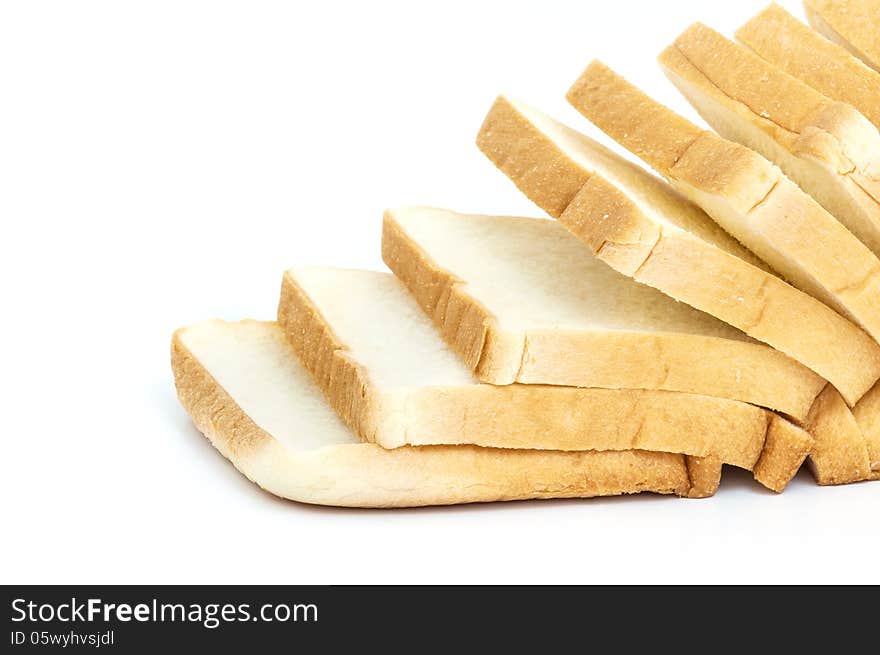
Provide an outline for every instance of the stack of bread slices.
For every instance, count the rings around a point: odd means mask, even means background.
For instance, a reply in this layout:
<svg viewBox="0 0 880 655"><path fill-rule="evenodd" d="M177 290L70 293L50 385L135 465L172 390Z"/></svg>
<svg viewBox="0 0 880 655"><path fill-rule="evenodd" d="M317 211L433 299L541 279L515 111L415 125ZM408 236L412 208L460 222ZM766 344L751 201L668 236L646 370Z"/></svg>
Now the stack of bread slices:
<svg viewBox="0 0 880 655"><path fill-rule="evenodd" d="M472 215L437 208L405 207L385 212L381 254L391 272L296 267L284 273L276 322L206 322L177 330L172 341L172 362L179 398L199 429L247 477L273 494L303 502L345 506L392 507L536 498L584 497L649 492L695 498L714 495L725 463L751 471L757 484L781 493L806 460L820 485L880 479L880 71L880 0L807 0L807 13L815 31L774 4L752 19L731 40L701 24L690 26L659 57L664 72L716 132L702 129L653 100L605 65L594 60L569 90L567 98L587 119L654 170L661 178L527 104L501 95L488 112L477 137L478 148L551 219Z"/></svg>

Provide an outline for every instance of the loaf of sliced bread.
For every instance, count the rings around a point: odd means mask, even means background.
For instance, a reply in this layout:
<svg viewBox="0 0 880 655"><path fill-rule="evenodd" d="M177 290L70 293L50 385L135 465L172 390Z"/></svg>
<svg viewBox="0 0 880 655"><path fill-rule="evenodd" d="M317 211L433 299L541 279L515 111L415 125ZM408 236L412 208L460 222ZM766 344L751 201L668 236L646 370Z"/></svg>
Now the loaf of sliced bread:
<svg viewBox="0 0 880 655"><path fill-rule="evenodd" d="M384 260L437 325L446 340L483 382L502 385L514 383L682 391L739 400L781 411L802 422L826 381L779 351L754 340L729 325L619 273L592 255L582 242L554 221L530 218L468 215L426 207L404 207L385 212L381 247Z"/></svg>
<svg viewBox="0 0 880 655"><path fill-rule="evenodd" d="M489 111L476 140L481 150L531 199L590 247L597 257L621 273L707 313L780 350L834 384L851 406L880 378L880 346L864 332L825 305L760 267L760 262L719 227L709 216L660 180L585 136L522 103L499 97ZM647 111L655 111L654 105L647 104Z"/></svg>
<svg viewBox="0 0 880 655"><path fill-rule="evenodd" d="M777 4L772 4L741 27L736 33L736 38L764 59L804 82L828 97L851 105L880 129L880 72L873 69L839 45L830 41L797 19Z"/></svg>
<svg viewBox="0 0 880 655"><path fill-rule="evenodd" d="M784 173L817 201L875 253L880 253L880 133L872 123L849 104L831 99L740 45L698 22L686 30L659 58L663 71L706 121L723 137L753 149L780 167Z"/></svg>
<svg viewBox="0 0 880 655"><path fill-rule="evenodd" d="M570 90L567 97L578 110L612 138L652 166L731 234L788 280L858 324L876 340L880 338L880 260L844 226L765 158L751 149L699 128L655 101L600 62L592 62Z"/></svg>
<svg viewBox="0 0 880 655"><path fill-rule="evenodd" d="M804 4L808 19L811 25L828 38L844 47L874 69L880 70L880 0L805 0Z"/></svg>
<svg viewBox="0 0 880 655"><path fill-rule="evenodd" d="M172 345L172 364L179 398L196 425L225 457L252 481L277 496L307 503L354 507L398 507L539 498L589 497L645 492L701 497L713 494L720 477L720 463L673 454L640 451L563 453L554 451L489 449L472 446L443 446L386 450L374 444L361 443L339 420L293 352L281 329L275 323L210 321L176 331Z"/></svg>
<svg viewBox="0 0 880 655"><path fill-rule="evenodd" d="M564 450L648 450L720 458L721 462L759 471L769 480L777 471L794 472L813 446L810 435L771 412L745 403L701 395L649 390L614 390L519 384L496 386L480 383L442 338L401 283L388 273L320 268L300 268L285 273L277 318L294 349L338 413L361 439L390 449L408 445L476 445L488 447ZM773 458L762 460L762 448L772 432L788 446L773 451Z"/></svg>

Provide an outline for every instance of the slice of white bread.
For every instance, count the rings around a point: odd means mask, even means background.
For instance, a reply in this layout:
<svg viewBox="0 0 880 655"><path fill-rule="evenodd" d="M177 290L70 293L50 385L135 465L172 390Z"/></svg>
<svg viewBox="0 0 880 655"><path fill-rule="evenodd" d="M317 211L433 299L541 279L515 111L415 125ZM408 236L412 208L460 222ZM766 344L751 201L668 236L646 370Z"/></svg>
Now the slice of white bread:
<svg viewBox="0 0 880 655"><path fill-rule="evenodd" d="M773 4L750 20L736 32L737 39L763 58L830 98L850 104L880 129L880 73L869 67L842 47L830 41L797 19L777 4Z"/></svg>
<svg viewBox="0 0 880 655"><path fill-rule="evenodd" d="M307 503L353 507L398 507L539 498L586 497L648 492L700 497L713 494L720 476L720 464L679 455L638 451L564 453L553 451L526 451L444 446L386 450L374 444L361 443L339 420L295 355L280 328L275 323L210 321L176 331L172 344L172 363L179 399L196 424L218 450L252 481L277 496Z"/></svg>
<svg viewBox="0 0 880 655"><path fill-rule="evenodd" d="M729 40L707 26L697 23L688 28L660 56L659 61L665 73L705 120L723 137L751 148L779 166L783 172L816 200L875 253L880 253L880 133L872 123L849 104L833 100L756 55L746 47Z"/></svg>
<svg viewBox="0 0 880 655"><path fill-rule="evenodd" d="M755 151L697 127L654 100L598 61L593 62L571 88L567 97L579 111L612 138L651 165L685 195L701 207L727 231L795 285L857 323L876 340L880 338L880 260L845 227L771 163Z"/></svg>
<svg viewBox="0 0 880 655"><path fill-rule="evenodd" d="M809 23L829 39L841 45L874 69L880 70L880 0L805 0L804 4Z"/></svg>
<svg viewBox="0 0 880 655"><path fill-rule="evenodd" d="M707 313L780 350L833 383L851 406L880 378L880 346L865 333L825 305L755 265L755 259L698 208L659 179L579 133L524 104L500 96L492 106L476 139L481 150L531 199L590 247L597 257L621 273Z"/></svg>
<svg viewBox="0 0 880 655"><path fill-rule="evenodd" d="M776 349L752 340L739 330L617 272L592 255L582 242L554 221L530 218L468 215L427 207L405 207L386 211L383 225L382 258L439 328L446 340L483 382L495 384L523 383L608 388L655 389L695 393L739 400L774 409L803 421L826 381Z"/></svg>
<svg viewBox="0 0 880 655"><path fill-rule="evenodd" d="M693 394L648 390L615 390L515 384L501 387L479 383L442 338L400 282L388 273L321 268L300 268L285 273L277 318L295 351L339 414L360 438L392 449L406 445L471 444L488 447L525 448L560 450L649 450L719 458L722 462L754 470L757 481L778 490L797 469L812 447L812 437L772 412L736 401ZM764 459L761 455L766 442L777 444Z"/></svg>

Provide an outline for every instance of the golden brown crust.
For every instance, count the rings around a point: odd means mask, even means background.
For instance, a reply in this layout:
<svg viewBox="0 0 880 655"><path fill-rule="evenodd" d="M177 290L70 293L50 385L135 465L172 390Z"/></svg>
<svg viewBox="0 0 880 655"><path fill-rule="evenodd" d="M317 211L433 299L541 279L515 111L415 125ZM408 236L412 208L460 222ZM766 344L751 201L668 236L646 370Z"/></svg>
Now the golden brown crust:
<svg viewBox="0 0 880 655"><path fill-rule="evenodd" d="M500 169L534 202L551 216L558 217L590 177L590 173L570 160L558 146L549 140L504 98L498 97L483 122L476 140L478 148Z"/></svg>
<svg viewBox="0 0 880 655"><path fill-rule="evenodd" d="M407 447L389 451L372 444L335 445L304 452L289 451L257 425L175 335L172 344L172 367L180 401L196 425L241 472L270 493L301 502L352 507L402 507L527 499L589 497L648 492L686 496L708 492L705 480L699 488L690 484L685 456L637 451L564 453L553 451L516 451L463 446ZM279 330L273 323L266 329Z"/></svg>
<svg viewBox="0 0 880 655"><path fill-rule="evenodd" d="M880 0L805 0L804 5L810 24L829 39L841 45L874 69L880 70Z"/></svg>
<svg viewBox="0 0 880 655"><path fill-rule="evenodd" d="M500 329L497 319L470 294L467 283L438 266L398 222L392 209L384 217L382 243L383 259L436 324L446 340L484 382L499 385L519 383L608 388L651 389L688 392L738 400L781 411L800 421L804 420L814 400L825 384L822 378L773 348L752 342L689 334L551 329L515 331ZM628 216L623 202L618 205L620 212L608 212L614 219L597 223L606 227L613 220L623 227L621 217ZM606 230L606 239L599 247L607 257L612 235ZM597 212L608 205L593 201L585 206ZM605 182L595 175L587 185ZM799 327L803 323L800 311L797 317Z"/></svg>
<svg viewBox="0 0 880 655"><path fill-rule="evenodd" d="M809 461L811 469L818 483L822 485L836 485L871 479L872 475L869 455L866 441L852 413L838 392L829 385L818 397L808 417L805 427L816 440Z"/></svg>
<svg viewBox="0 0 880 655"><path fill-rule="evenodd" d="M850 104L880 128L880 73L870 68L842 47L824 38L815 31L795 18L779 5L773 4L753 18L737 31L736 37L760 56L829 97Z"/></svg>

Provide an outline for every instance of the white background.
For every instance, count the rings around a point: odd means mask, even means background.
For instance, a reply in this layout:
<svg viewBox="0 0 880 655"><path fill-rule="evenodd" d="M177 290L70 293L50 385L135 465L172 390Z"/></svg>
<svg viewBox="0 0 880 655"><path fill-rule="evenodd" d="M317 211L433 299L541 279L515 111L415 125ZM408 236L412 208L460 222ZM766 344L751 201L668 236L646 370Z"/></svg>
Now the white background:
<svg viewBox="0 0 880 655"><path fill-rule="evenodd" d="M495 94L505 91L595 134L564 100L564 92L593 56L602 59L664 102L695 118L655 65L655 55L692 21L701 20L729 34L765 3L628 0L373 2L4 2L0 7L0 200L3 334L0 583L675 582L879 582L876 555L880 540L880 483L819 489L804 470L781 497L766 492L742 472L728 469L717 497L699 502L651 496L394 511L321 509L277 500L248 483L193 427L174 397L168 350L173 328L208 317L272 319L283 269L304 262L378 269L382 208L403 203L431 204L469 211L533 214L537 211L473 146L474 136Z"/></svg>

